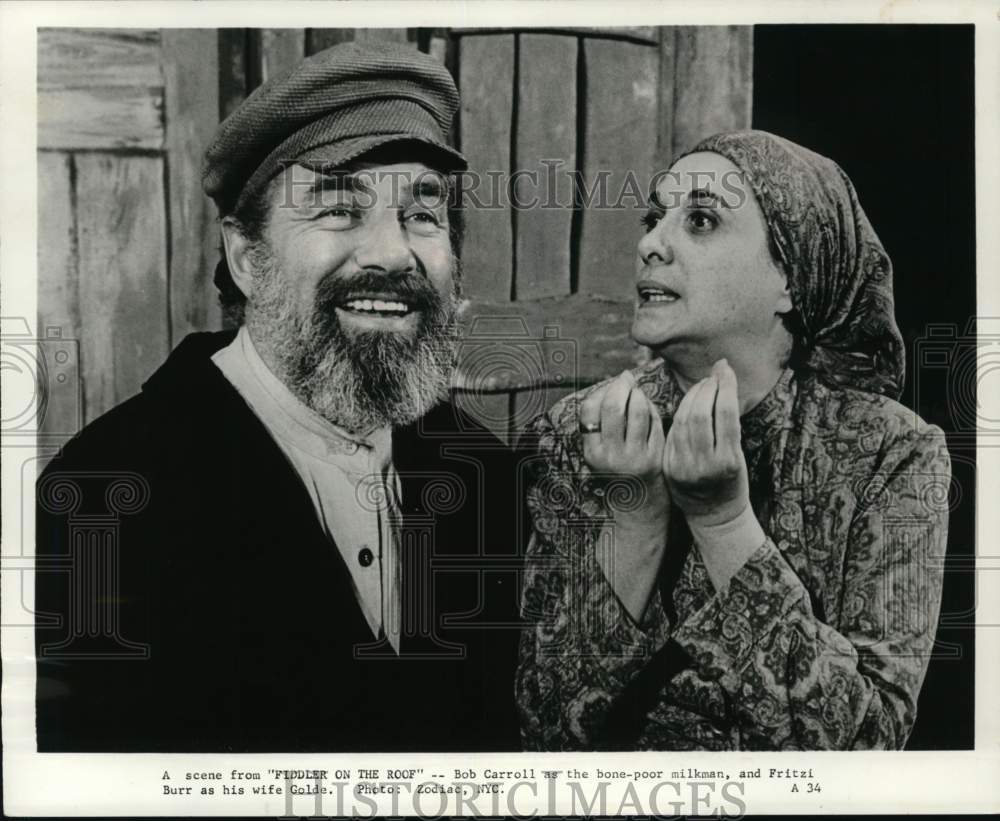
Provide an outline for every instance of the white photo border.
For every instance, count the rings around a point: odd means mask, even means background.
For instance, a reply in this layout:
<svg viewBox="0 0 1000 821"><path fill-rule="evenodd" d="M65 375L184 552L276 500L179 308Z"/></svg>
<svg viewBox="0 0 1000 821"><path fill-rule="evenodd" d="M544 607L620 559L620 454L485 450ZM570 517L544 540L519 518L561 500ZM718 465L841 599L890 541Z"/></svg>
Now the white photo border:
<svg viewBox="0 0 1000 821"><path fill-rule="evenodd" d="M484 800L480 814L563 815L581 811L563 792L551 803L542 771L587 771L591 778L580 780L583 795L593 796L597 768L619 772L812 768L822 792L791 795L781 778L762 779L739 797L748 813L972 813L1000 811L1000 631L1000 555L989 536L1000 532L1000 505L977 504L977 584L975 750L884 753L604 753L423 755L379 754L186 755L38 754L34 748L34 644L32 626L17 625L20 608L33 602L29 571L33 546L33 505L18 490L33 485L29 461L5 456L2 462L2 704L4 812L9 815L174 815L223 816L314 815L314 798L251 795L188 801L162 794L165 770L174 784L191 785L184 773L242 770L265 772L270 769L417 768L426 774L476 771L478 781L486 770L536 773L539 787L533 791L511 778L499 814ZM1000 6L989 2L803 2L619 2L614 5L587 0L431 2L351 0L344 2L96 2L12 2L0 2L0 117L0 269L3 316L36 317L36 29L47 26L180 28L263 27L370 27L374 21L409 27L546 26L553 20L572 19L575 26L801 23L975 23L977 296L978 316L1000 317L1000 212ZM674 814L670 800L685 800L682 814L712 811L737 814L740 801L723 801L715 794L708 804L664 794L658 806L627 804L627 783L619 780L606 794L609 813ZM380 813L442 815L437 796L415 807L381 795L368 802L325 807L322 814ZM1000 488L1000 449L978 447L977 498L986 501ZM980 372L980 403L987 418L1000 418L1000 382ZM18 407L17 385L3 379L3 406Z"/></svg>

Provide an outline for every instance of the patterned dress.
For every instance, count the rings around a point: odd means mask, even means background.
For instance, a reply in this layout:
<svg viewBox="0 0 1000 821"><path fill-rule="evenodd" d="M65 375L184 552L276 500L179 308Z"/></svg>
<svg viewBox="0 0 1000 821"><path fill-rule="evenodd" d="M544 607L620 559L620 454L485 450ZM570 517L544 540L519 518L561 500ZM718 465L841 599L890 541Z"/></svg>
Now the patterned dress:
<svg viewBox="0 0 1000 821"><path fill-rule="evenodd" d="M532 625L523 632L517 681L523 744L531 750L654 749L672 750L899 749L905 744L915 719L917 699L934 640L940 603L949 506L950 464L943 433L886 396L828 384L811 375L786 370L772 391L740 420L754 511L768 538L722 590L715 590L678 510L672 510L664 565L642 623L636 623L620 603L597 561L596 551L610 549L599 534L613 532L614 512L636 502L632 487L623 478L594 476L583 461L577 406L590 389L562 400L532 425L537 447L528 499L534 530L528 552L522 611ZM667 429L683 392L660 359L634 371L639 385L658 407Z"/></svg>

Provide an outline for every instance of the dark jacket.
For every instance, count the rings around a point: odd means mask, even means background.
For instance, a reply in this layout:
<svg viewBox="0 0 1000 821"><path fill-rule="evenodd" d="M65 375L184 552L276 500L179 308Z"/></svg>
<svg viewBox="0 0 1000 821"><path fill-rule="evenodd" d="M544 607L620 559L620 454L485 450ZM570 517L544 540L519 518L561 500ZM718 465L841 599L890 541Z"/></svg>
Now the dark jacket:
<svg viewBox="0 0 1000 821"><path fill-rule="evenodd" d="M325 534L297 473L244 401L209 358L234 335L225 332L189 335L137 395L87 426L44 471L37 486L37 727L39 751L465 751L517 748L513 689L517 630L482 626L516 622L520 517L513 456L492 435L448 404L393 435L393 452L403 491L403 658L374 640L355 598L341 555Z"/></svg>

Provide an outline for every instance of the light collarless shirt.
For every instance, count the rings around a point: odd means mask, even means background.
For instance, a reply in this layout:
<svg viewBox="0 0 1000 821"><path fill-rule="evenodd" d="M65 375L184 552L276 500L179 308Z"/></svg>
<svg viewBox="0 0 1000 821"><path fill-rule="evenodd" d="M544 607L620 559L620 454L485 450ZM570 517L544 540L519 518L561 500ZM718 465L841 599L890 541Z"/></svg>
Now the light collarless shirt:
<svg viewBox="0 0 1000 821"><path fill-rule="evenodd" d="M397 540L401 492L398 476L392 464L392 430L386 426L359 437L332 424L305 405L272 373L255 348L246 327L241 327L234 341L211 358L270 433L300 477L309 494L323 530L339 551L348 571L358 603L375 638L384 634L398 654L400 585Z"/></svg>

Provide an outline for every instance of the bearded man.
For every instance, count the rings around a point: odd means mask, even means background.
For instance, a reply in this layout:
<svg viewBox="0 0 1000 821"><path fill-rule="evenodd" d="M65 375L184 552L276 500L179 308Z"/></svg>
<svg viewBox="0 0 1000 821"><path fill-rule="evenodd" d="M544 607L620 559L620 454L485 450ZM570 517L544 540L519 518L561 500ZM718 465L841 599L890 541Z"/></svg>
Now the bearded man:
<svg viewBox="0 0 1000 821"><path fill-rule="evenodd" d="M517 500L512 457L496 439L446 401L457 344L456 323L460 277L455 248L460 234L450 192L465 159L445 141L459 99L448 71L417 51L387 44L345 44L319 53L258 89L221 126L206 155L203 187L219 207L225 254L215 274L223 305L239 330L189 335L135 397L84 428L38 480L36 626L38 747L40 751L457 751L514 749L517 743L512 687L516 638ZM102 538L88 537L95 516L115 520Z"/></svg>

